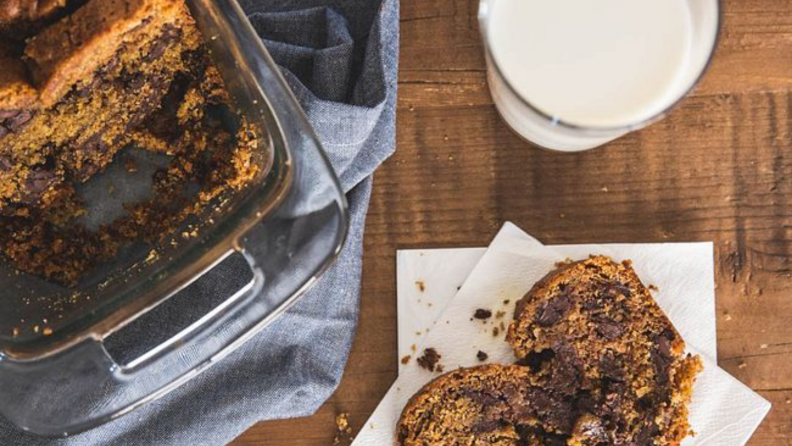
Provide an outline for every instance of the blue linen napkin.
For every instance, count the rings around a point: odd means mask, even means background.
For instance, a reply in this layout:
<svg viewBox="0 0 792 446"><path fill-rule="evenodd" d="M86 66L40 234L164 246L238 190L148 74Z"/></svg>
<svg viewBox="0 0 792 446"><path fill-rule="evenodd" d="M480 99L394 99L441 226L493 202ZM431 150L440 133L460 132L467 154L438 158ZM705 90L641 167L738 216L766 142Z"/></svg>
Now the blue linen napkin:
<svg viewBox="0 0 792 446"><path fill-rule="evenodd" d="M241 3L301 103L340 178L350 203L351 227L346 245L338 261L295 306L245 345L200 376L165 397L101 427L68 438L46 439L32 437L0 419L0 445L132 446L137 445L225 445L258 421L311 415L330 396L340 382L358 319L363 229L372 185L371 174L395 150L395 113L399 33L398 0L245 0ZM231 265L212 272L186 290L197 299L218 293L217 283L233 283L241 274L250 274Z"/></svg>

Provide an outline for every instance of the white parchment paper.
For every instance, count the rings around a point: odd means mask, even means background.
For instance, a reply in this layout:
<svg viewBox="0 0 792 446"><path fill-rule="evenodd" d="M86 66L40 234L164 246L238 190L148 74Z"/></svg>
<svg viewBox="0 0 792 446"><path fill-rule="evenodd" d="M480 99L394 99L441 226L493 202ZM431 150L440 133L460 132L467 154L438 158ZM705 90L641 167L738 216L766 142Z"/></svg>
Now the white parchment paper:
<svg viewBox="0 0 792 446"><path fill-rule="evenodd" d="M414 337L400 336L400 348L404 355L412 354L413 359L401 369L401 374L355 440L354 446L393 445L396 422L407 400L426 383L438 375L417 366L410 348L414 342L418 354L428 347L435 347L442 356L441 363L446 371L456 368L481 364L475 356L480 349L489 355L488 362L510 363L515 360L505 340L502 325L507 325L515 303L538 280L554 267L555 262L569 258L578 259L594 253L609 255L619 260L630 258L643 281L659 288L655 298L685 339L691 350L702 355L706 367L695 384L690 421L698 435L683 442L685 446L698 445L743 446L770 409L769 403L716 366L714 295L711 244L594 245L545 247L513 225L507 222L485 253L466 250L458 270L448 265L436 267L436 271L456 271L452 279L434 286L432 269L422 270L406 263L413 256L399 257L399 291L410 289L404 275L410 270L411 284L419 295L430 295L433 290L446 290L427 299L437 298L437 303L412 312L421 315L421 320L408 328ZM469 320L478 307L504 313L487 321ZM454 297L452 293L465 268L469 270L477 255L481 257ZM453 263L453 250L445 250L443 262ZM416 284L415 274L420 274L423 291ZM400 313L410 306L400 304ZM431 319L435 319L431 326L424 327ZM423 259L424 266L428 266L430 261Z"/></svg>

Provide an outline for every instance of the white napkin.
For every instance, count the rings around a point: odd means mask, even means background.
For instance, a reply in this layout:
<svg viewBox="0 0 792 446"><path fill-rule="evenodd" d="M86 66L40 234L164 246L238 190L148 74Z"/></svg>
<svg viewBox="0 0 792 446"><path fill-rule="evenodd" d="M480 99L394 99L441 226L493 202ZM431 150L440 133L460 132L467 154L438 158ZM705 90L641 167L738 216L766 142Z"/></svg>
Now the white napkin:
<svg viewBox="0 0 792 446"><path fill-rule="evenodd" d="M606 254L618 259L631 258L637 271L644 281L659 288L656 299L691 347L703 356L705 367L694 388L690 422L698 435L685 441L686 446L698 445L743 446L769 410L770 404L719 368L713 360L716 354L714 330L714 292L711 245L706 259L701 258L708 244L573 246L546 248L513 225L507 223L484 254L468 250L459 253L465 265L458 270L449 265L454 259L453 250L444 250L445 265L426 270L406 269L407 257L400 256L400 275L411 270L411 286L433 303L423 311L414 311L424 324L435 317L432 327L410 324L408 335L400 332L400 352L413 356L354 442L354 446L383 446L393 444L396 422L407 400L426 383L438 375L417 366L411 347L414 342L418 355L424 348L435 347L442 356L441 363L446 371L458 367L482 364L475 356L480 349L489 355L488 362L512 363L515 357L505 342L501 322L507 327L515 303L538 280L554 267L555 262L570 258L582 258L591 253ZM477 255L482 256L449 306L448 297ZM501 318L493 317L486 321L470 320L475 310L481 308L504 313ZM436 283L432 271L454 271L453 276ZM400 301L402 291L410 288L406 279L399 281ZM670 251L682 249L685 255ZM400 310L408 306L400 302Z"/></svg>

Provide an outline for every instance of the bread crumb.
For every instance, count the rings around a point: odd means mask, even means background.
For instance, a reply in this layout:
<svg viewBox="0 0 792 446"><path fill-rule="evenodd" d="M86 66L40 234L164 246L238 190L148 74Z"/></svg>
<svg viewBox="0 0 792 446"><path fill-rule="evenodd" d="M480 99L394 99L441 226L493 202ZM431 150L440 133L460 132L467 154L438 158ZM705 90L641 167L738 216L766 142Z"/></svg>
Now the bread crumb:
<svg viewBox="0 0 792 446"><path fill-rule="evenodd" d="M443 366L439 366L439 362L442 357L435 348L428 348L424 350L422 357L417 358L417 363L423 368L429 371L433 372L436 370L441 371Z"/></svg>
<svg viewBox="0 0 792 446"><path fill-rule="evenodd" d="M765 349L769 348L769 345L767 344L761 344L760 347L760 349Z"/></svg>
<svg viewBox="0 0 792 446"><path fill-rule="evenodd" d="M503 318L506 314L506 312L504 311L498 311L495 313L495 317L498 319Z"/></svg>
<svg viewBox="0 0 792 446"><path fill-rule="evenodd" d="M493 327L492 332L493 337L495 337L499 336L500 332L500 331L499 327Z"/></svg>
<svg viewBox="0 0 792 446"><path fill-rule="evenodd" d="M488 358L488 354L480 350L479 350L476 356L479 361L483 362L487 360Z"/></svg>
<svg viewBox="0 0 792 446"><path fill-rule="evenodd" d="M336 445L341 444L342 441L346 440L351 441L352 439L352 429L349 424L349 413L342 413L337 415L335 419L336 427L336 433L332 444Z"/></svg>
<svg viewBox="0 0 792 446"><path fill-rule="evenodd" d="M556 262L554 264L556 268L560 268L568 265L574 262L573 261L571 258L570 258L568 257L562 261Z"/></svg>
<svg viewBox="0 0 792 446"><path fill-rule="evenodd" d="M425 292L426 288L425 282L423 281L416 281L415 283L420 292Z"/></svg>
<svg viewBox="0 0 792 446"><path fill-rule="evenodd" d="M411 355L405 355L401 360L401 364L405 365L408 364L411 359Z"/></svg>
<svg viewBox="0 0 792 446"><path fill-rule="evenodd" d="M473 316L475 319L484 320L488 319L492 316L492 312L490 310L482 309L477 309L474 314Z"/></svg>
<svg viewBox="0 0 792 446"><path fill-rule="evenodd" d="M747 365L744 361L740 361L738 365L738 368L740 369L744 369L748 366Z"/></svg>

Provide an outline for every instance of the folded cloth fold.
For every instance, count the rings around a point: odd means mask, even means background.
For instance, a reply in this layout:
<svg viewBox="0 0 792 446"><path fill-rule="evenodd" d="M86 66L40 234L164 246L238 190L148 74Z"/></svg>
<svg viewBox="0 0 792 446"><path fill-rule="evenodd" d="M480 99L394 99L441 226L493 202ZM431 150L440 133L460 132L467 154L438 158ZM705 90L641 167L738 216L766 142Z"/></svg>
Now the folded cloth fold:
<svg viewBox="0 0 792 446"><path fill-rule="evenodd" d="M398 0L248 0L241 3L304 108L339 177L350 203L351 227L347 243L336 263L301 300L261 333L212 368L170 394L106 425L69 438L39 439L22 432L0 419L0 445L78 445L82 446L189 445L225 445L258 421L303 416L313 413L335 390L343 373L358 318L363 228L372 186L371 173L395 150L395 116L398 46ZM233 276L234 271L225 270L186 289L193 301L214 298L218 288L213 283Z"/></svg>

